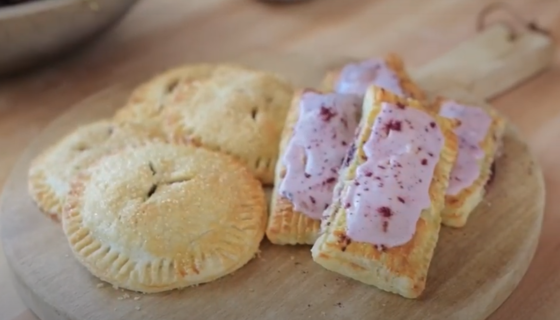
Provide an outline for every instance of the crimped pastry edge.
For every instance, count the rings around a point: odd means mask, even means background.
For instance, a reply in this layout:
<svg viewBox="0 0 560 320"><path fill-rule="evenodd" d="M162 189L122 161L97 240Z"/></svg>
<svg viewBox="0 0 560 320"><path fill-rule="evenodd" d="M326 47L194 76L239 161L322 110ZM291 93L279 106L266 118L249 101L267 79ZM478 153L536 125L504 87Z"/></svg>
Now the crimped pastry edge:
<svg viewBox="0 0 560 320"><path fill-rule="evenodd" d="M238 263L231 266L227 270L203 279L196 277L191 281L186 281L179 285L173 282L177 276L167 272L167 284L148 284L138 283L138 273L130 274L137 269L127 267L124 273L128 272L128 276L122 274L122 268L128 264L129 259L115 249L91 237L91 230L81 225L82 219L78 208L82 203L80 197L83 193L86 185L90 178L94 168L107 157L113 156L130 149L137 148L153 144L167 144L174 145L172 143L157 141L147 141L141 144L126 147L109 154L90 165L88 169L81 172L73 181L71 191L64 204L62 226L74 257L93 275L104 281L109 283L116 287L143 293L155 293L185 288L213 281L233 273L248 263L258 254L260 244L263 238L267 219L266 212L266 200L261 186L257 180L253 180L255 190L261 190L253 195L254 201L252 206L257 205L263 213L258 227L255 233L255 237L252 242L253 247L245 245L249 252L255 252L246 259L239 259ZM92 259L102 259L110 255L114 255L112 268L99 268ZM163 270L160 266L172 266L169 262L162 259L155 264L151 263L146 266L151 273ZM221 156L229 157L234 165L246 168L242 163L227 155L221 154ZM249 179L255 179L252 175L248 174ZM201 147L196 147L213 152L214 151ZM82 252L87 253L86 257L82 257ZM186 146L174 144L180 148ZM114 263L118 263L115 267Z"/></svg>

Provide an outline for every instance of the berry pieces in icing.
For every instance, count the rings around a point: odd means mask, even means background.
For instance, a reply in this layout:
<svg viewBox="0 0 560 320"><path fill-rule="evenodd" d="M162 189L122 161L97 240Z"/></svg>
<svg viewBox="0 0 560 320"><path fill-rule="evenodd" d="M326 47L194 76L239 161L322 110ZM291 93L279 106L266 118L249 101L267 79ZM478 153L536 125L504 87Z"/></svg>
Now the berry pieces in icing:
<svg viewBox="0 0 560 320"><path fill-rule="evenodd" d="M307 91L302 94L299 109L299 118L295 125L291 139L281 160L286 169L286 173L279 188L279 193L291 201L295 210L317 220L321 219L323 211L331 204L333 190L338 178L338 171L354 138L354 133L358 123L358 116L362 101L355 96L332 93L325 94L312 91Z"/></svg>
<svg viewBox="0 0 560 320"><path fill-rule="evenodd" d="M426 112L400 104L393 104L384 102L372 128L371 134L363 146L363 151L368 159L356 168L356 174L342 199L342 204L346 211L348 236L354 241L365 242L389 248L405 244L412 239L416 231L416 225L422 211L431 205L429 191L435 168L444 144L444 137L434 118Z"/></svg>

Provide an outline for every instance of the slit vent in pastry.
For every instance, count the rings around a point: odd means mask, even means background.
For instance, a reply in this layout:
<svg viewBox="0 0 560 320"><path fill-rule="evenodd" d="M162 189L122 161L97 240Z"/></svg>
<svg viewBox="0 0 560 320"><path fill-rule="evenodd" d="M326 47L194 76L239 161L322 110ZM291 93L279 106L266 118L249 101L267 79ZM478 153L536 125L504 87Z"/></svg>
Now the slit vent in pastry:
<svg viewBox="0 0 560 320"><path fill-rule="evenodd" d="M135 291L151 293L177 289L209 282L231 273L245 265L256 255L263 236L266 223L266 200L261 184L252 176L247 168L229 156L193 146L180 146L163 143L148 143L141 146L127 147L101 159L77 177L72 184L62 215L63 229L74 255L93 275L115 286Z"/></svg>

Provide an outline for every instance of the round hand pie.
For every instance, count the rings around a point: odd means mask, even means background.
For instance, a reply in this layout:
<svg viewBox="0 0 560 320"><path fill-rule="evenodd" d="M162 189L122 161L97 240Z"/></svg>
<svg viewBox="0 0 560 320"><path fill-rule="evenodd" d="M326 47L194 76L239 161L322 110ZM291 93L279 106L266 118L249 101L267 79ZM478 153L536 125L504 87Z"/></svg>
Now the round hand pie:
<svg viewBox="0 0 560 320"><path fill-rule="evenodd" d="M139 121L156 119L172 139L179 142L192 143L229 154L239 159L249 167L254 175L263 183L270 184L274 182L274 171L281 133L293 93L293 88L288 82L273 74L236 65L226 64L211 65L207 64L199 64L171 70L140 86L133 94L127 106L116 113L115 118L119 121Z"/></svg>
<svg viewBox="0 0 560 320"><path fill-rule="evenodd" d="M158 117L163 109L167 106L167 100L179 85L183 86L192 84L202 80L207 79L222 72L226 72L230 69L228 65L217 65L202 63L172 69L157 76L135 89L128 100L127 104L116 112L114 119L120 122L137 121L143 121L149 119L154 119Z"/></svg>
<svg viewBox="0 0 560 320"><path fill-rule="evenodd" d="M135 123L117 124L107 120L101 120L78 128L45 151L34 160L30 167L28 179L28 187L30 194L42 211L55 219L59 219L65 198L70 188L70 180L84 168L104 155L130 144L140 143L155 139L164 140L166 136L156 127L147 123L141 124Z"/></svg>
<svg viewBox="0 0 560 320"><path fill-rule="evenodd" d="M141 292L158 292L185 287L211 281L239 269L255 256L264 234L266 215L265 195L261 185L250 173L247 168L229 156L194 146L182 146L160 143L151 143L143 146L128 148L104 158L82 174L74 181L63 215L63 228L75 256L93 275L118 287Z"/></svg>

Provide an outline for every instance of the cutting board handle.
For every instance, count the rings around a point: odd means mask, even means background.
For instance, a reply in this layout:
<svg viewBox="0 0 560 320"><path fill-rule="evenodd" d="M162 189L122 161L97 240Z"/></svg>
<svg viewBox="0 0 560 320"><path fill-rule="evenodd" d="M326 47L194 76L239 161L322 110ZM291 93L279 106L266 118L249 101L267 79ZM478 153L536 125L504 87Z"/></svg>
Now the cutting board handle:
<svg viewBox="0 0 560 320"><path fill-rule="evenodd" d="M544 70L552 64L555 48L553 39L547 31L539 27L533 22L525 21L509 7L502 4L494 4L484 9L479 16L477 26L479 31L476 36L466 41L429 63L411 72L414 79L427 91L442 94L460 90L480 99L491 99L513 88ZM519 31L513 28L511 24L503 23L486 27L486 18L490 12L503 7L520 22L524 25L524 30Z"/></svg>

